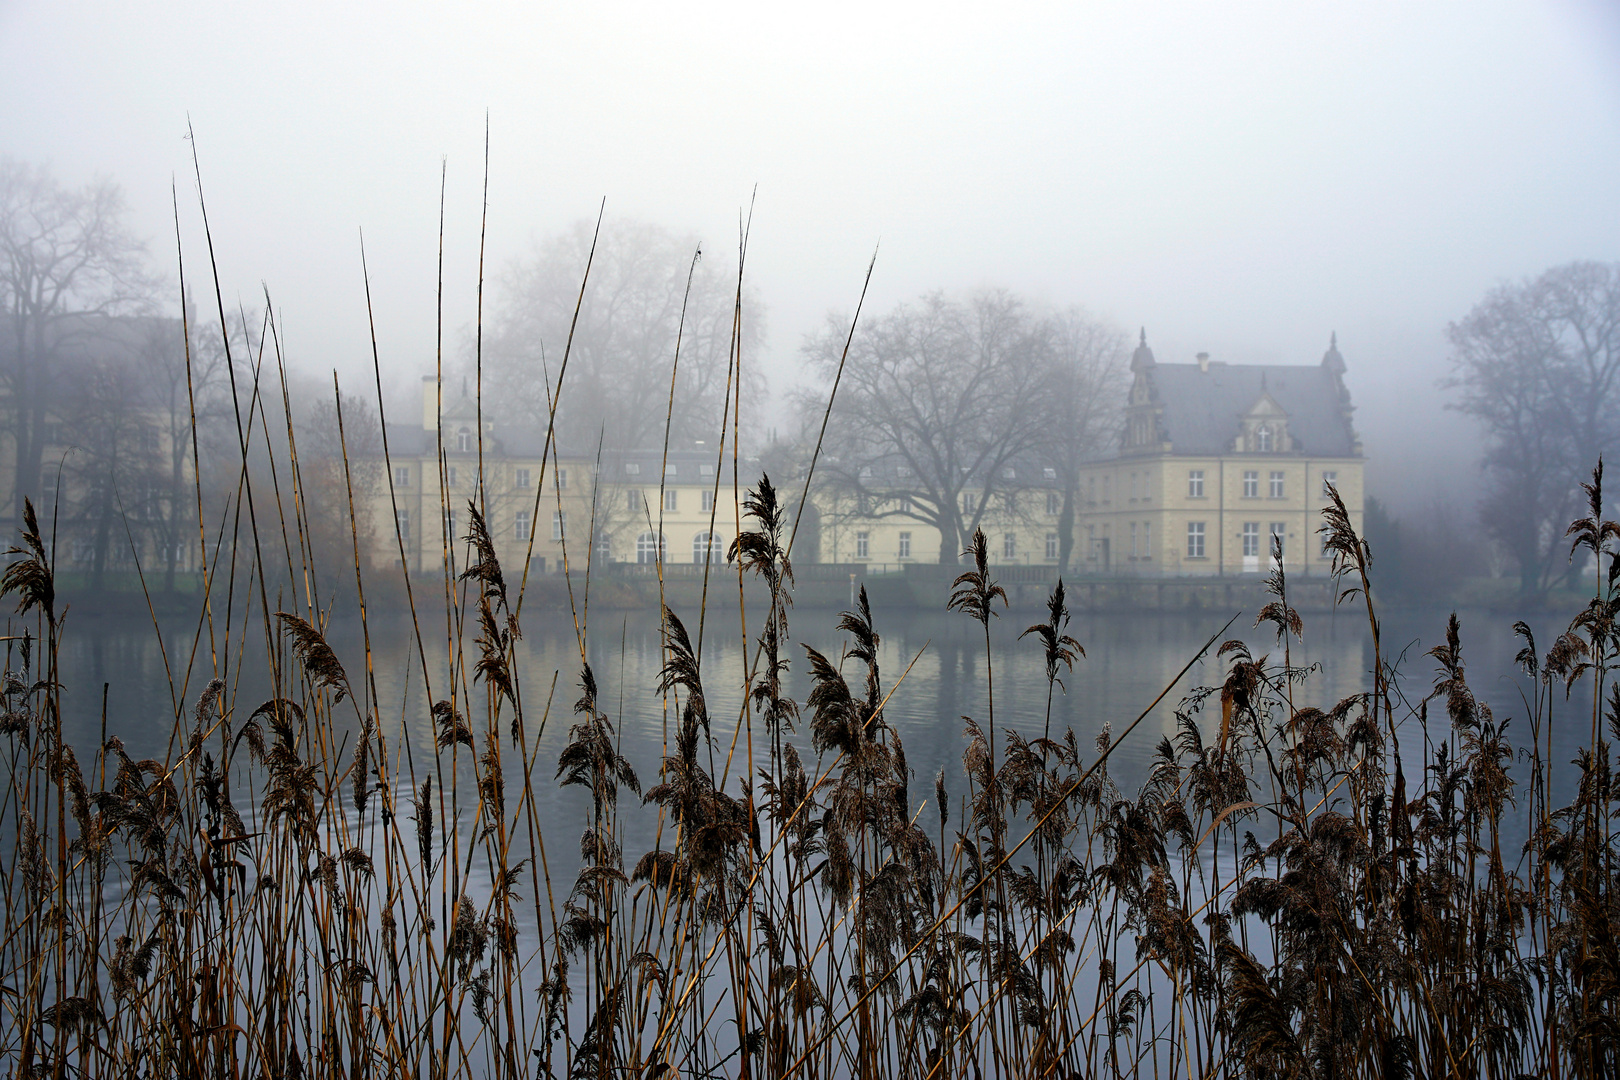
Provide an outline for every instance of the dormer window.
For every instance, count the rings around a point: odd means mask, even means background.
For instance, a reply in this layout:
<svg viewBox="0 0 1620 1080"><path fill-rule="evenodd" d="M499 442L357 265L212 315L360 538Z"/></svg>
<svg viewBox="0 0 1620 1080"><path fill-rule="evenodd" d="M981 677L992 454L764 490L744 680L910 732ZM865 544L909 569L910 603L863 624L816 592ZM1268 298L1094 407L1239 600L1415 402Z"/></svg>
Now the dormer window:
<svg viewBox="0 0 1620 1080"><path fill-rule="evenodd" d="M1273 435L1269 426L1261 425L1256 432L1256 447L1259 452L1271 452L1273 448Z"/></svg>
<svg viewBox="0 0 1620 1080"><path fill-rule="evenodd" d="M464 427L457 430L456 440L456 444L458 452L470 452L472 449L472 434L468 428Z"/></svg>

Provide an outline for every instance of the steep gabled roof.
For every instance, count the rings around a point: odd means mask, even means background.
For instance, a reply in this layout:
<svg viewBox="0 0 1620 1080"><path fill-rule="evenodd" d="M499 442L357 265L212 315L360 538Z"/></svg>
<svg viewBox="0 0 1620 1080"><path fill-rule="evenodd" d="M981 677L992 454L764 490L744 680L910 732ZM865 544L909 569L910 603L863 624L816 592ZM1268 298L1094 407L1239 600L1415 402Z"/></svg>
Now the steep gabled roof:
<svg viewBox="0 0 1620 1080"><path fill-rule="evenodd" d="M1156 364L1152 370L1157 402L1162 405L1162 427L1176 454L1221 454L1230 452L1242 418L1248 415L1267 393L1287 414L1288 432L1297 453L1327 456L1354 456L1358 450L1337 374L1324 366L1235 365L1212 362L1205 369L1199 364Z"/></svg>

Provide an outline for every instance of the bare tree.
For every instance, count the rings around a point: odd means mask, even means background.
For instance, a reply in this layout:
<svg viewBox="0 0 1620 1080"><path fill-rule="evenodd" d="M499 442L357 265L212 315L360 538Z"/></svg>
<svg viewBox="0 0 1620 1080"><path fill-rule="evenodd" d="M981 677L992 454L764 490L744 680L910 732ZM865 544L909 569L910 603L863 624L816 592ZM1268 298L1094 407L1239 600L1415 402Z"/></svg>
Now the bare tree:
<svg viewBox="0 0 1620 1080"><path fill-rule="evenodd" d="M130 233L124 222L125 204L119 187L101 178L75 191L63 187L47 169L0 158L0 301L6 321L4 346L0 346L0 376L6 384L10 434L15 443L14 508L20 518L23 498L39 496L46 428L60 381L58 367L74 336L89 326L88 316L138 311L148 305L155 285L145 265L145 246Z"/></svg>
<svg viewBox="0 0 1620 1080"><path fill-rule="evenodd" d="M1071 309L1049 319L1053 348L1053 376L1043 404L1049 416L1042 450L1052 463L1063 492L1058 526L1060 571L1069 569L1075 546L1074 531L1081 468L1118 442L1121 405L1129 385L1125 365L1127 338L1118 327L1094 318L1079 309Z"/></svg>
<svg viewBox="0 0 1620 1080"><path fill-rule="evenodd" d="M737 297L736 271L696 256L698 243L649 224L629 222L605 226L597 246L572 343L557 421L558 442L569 447L593 447L604 430L610 448L648 448L663 444L666 414L671 416L671 438L676 444L717 437L724 412ZM510 264L501 280L500 299L484 343L486 401L500 401L505 422L522 421L544 428L549 412L548 397L558 378L592 244L593 226L582 222L569 231L537 243L528 257ZM763 397L765 383L753 363L763 333L762 306L745 291L739 331L742 363L742 404L745 423ZM670 375L680 337L680 370L670 410Z"/></svg>
<svg viewBox="0 0 1620 1080"><path fill-rule="evenodd" d="M1482 421L1488 438L1484 461L1489 486L1482 511L1485 530L1511 551L1518 565L1522 593L1542 593L1570 570L1563 535L1566 524L1579 514L1579 484L1598 457L1620 445L1620 264L1577 262L1547 270L1534 279L1493 289L1464 319L1448 327L1453 351L1449 385L1461 392L1456 408Z"/></svg>
<svg viewBox="0 0 1620 1080"><path fill-rule="evenodd" d="M1056 321L1033 314L1016 296L993 290L958 301L937 292L864 324L853 338L828 433L827 477L831 483L856 499L865 514L908 518L934 526L940 533L940 563L953 564L989 506L1003 504L1028 479L1014 467L1022 458L1050 450L1054 435L1048 399L1053 391L1062 349ZM805 356L829 381L839 365L848 325L847 317L831 316L824 331L806 342Z"/></svg>

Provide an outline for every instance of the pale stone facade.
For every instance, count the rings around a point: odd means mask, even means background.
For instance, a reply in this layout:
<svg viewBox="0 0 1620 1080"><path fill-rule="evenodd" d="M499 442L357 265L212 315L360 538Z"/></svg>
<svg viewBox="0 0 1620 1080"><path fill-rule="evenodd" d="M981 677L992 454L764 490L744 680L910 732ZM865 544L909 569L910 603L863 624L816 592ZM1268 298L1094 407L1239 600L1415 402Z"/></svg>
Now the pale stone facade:
<svg viewBox="0 0 1620 1080"><path fill-rule="evenodd" d="M1229 576L1268 570L1272 535L1281 537L1285 570L1307 576L1326 575L1331 568L1319 532L1329 484L1338 490L1358 531L1363 525L1363 456L1343 378L1345 367L1335 341L1317 366L1227 365L1201 355L1196 364L1157 364L1144 336L1132 359L1133 380L1119 455L1089 467L1083 483L1087 496L1082 526L1088 537L1087 562L1099 572L1170 576Z"/></svg>

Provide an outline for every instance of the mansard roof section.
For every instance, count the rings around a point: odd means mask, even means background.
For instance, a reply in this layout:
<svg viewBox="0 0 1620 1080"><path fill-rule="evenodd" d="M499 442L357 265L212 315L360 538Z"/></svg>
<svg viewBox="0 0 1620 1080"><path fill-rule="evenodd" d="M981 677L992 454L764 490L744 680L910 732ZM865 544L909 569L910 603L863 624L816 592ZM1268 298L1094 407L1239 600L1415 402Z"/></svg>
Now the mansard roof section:
<svg viewBox="0 0 1620 1080"><path fill-rule="evenodd" d="M1244 421L1272 415L1287 419L1288 453L1332 457L1360 456L1360 445L1350 420L1351 409L1339 373L1329 366L1242 365L1208 361L1196 364L1156 364L1152 374L1156 400L1161 409L1161 426L1176 455L1232 453L1234 444L1244 432Z"/></svg>
<svg viewBox="0 0 1620 1080"><path fill-rule="evenodd" d="M625 485L658 485L661 471L666 485L710 485L715 481L717 472L727 485L731 483L733 457L728 446L721 461L720 448L694 447L670 450L666 458L662 450L603 450L600 474L604 482ZM742 461L744 476L758 473L755 458L745 456Z"/></svg>

